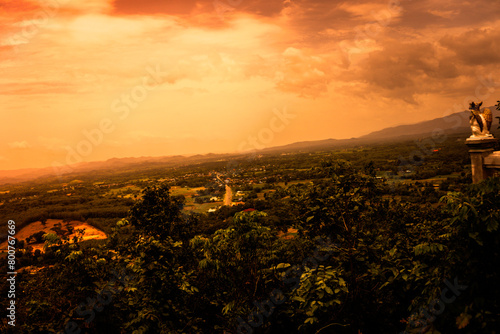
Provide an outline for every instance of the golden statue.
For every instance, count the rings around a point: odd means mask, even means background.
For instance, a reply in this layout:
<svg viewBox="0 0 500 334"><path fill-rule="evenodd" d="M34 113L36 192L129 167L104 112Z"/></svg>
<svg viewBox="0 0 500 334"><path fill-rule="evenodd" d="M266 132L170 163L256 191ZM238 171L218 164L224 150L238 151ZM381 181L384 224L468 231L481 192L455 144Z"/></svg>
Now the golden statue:
<svg viewBox="0 0 500 334"><path fill-rule="evenodd" d="M477 103L471 102L469 108L471 114L470 118L470 122L472 133L471 138L480 137L492 137L489 131L490 131L492 123L492 113L490 109L486 108L481 113L480 108L483 102Z"/></svg>

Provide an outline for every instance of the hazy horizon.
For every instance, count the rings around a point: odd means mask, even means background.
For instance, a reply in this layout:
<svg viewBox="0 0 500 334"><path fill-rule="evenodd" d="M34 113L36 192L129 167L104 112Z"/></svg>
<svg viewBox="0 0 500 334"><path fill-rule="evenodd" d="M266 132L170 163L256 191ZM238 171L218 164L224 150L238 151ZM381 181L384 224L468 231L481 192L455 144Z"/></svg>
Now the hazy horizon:
<svg viewBox="0 0 500 334"><path fill-rule="evenodd" d="M68 164L68 152L76 152L82 161L104 161L112 158L243 152L250 149L286 145L294 142L358 137L387 127L429 120L466 109L468 102L483 100L486 107L499 101L500 25L500 0L457 3L450 1L295 1L231 0L167 2L158 0L146 0L139 3L129 0L54 0L49 2L40 0L1 1L0 53L4 60L0 65L0 100L3 119L0 134L0 171Z"/></svg>

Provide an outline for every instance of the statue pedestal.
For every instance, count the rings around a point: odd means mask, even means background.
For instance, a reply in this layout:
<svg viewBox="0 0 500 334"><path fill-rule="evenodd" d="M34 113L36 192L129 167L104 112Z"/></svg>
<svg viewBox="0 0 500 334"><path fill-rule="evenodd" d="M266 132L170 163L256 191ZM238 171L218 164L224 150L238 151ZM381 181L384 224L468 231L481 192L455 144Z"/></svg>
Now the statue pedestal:
<svg viewBox="0 0 500 334"><path fill-rule="evenodd" d="M490 168L499 169L500 167L500 151L494 151L493 153L489 155L484 158L484 163L485 167Z"/></svg>
<svg viewBox="0 0 500 334"><path fill-rule="evenodd" d="M485 163L485 158L488 162L490 156L493 154L496 145L498 141L496 138L488 136L489 137L470 137L466 140L466 144L469 148L470 158L471 156L472 179L473 183L478 183L482 181L493 174L493 169L487 169Z"/></svg>

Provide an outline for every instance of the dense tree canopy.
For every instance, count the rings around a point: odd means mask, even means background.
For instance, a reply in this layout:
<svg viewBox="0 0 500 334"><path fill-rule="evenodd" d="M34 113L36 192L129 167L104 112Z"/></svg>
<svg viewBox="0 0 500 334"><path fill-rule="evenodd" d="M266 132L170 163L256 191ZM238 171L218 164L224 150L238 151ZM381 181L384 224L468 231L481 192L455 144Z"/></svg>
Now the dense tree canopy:
<svg viewBox="0 0 500 334"><path fill-rule="evenodd" d="M222 209L210 219L205 215L187 215L182 212L183 198L171 196L168 185L148 187L129 212L128 217L117 222L106 244L89 247L52 235L45 235L45 252L36 254L25 250L19 250L19 262L38 267L37 271L28 268L18 275L19 293L17 332L49 332L132 333L396 333L405 331L409 333L478 333L493 332L499 325L499 264L500 179L492 178L478 185L463 185L462 190L448 192L438 203L422 200L408 201L404 198L421 198L427 188L418 186L405 188L391 187L384 181L374 176L372 166L357 170L347 163L326 161L316 167L321 177L310 183L279 187L267 194L260 210ZM5 295L7 287L3 284L1 293Z"/></svg>

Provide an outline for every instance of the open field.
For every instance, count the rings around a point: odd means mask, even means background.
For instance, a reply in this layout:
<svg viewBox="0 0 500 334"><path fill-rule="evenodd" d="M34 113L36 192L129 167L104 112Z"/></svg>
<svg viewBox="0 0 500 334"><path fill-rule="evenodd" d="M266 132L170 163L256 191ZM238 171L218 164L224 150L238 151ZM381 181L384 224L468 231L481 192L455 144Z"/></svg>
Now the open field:
<svg viewBox="0 0 500 334"><path fill-rule="evenodd" d="M184 210L199 213L207 213L209 209L215 209L225 204L221 201L219 202L215 202L199 204L185 205Z"/></svg>
<svg viewBox="0 0 500 334"><path fill-rule="evenodd" d="M187 199L187 197L191 197L199 191L201 190L205 190L207 188L203 187L199 187L193 188L188 187L172 186L171 189L171 194L172 196L181 195L185 196Z"/></svg>
<svg viewBox="0 0 500 334"><path fill-rule="evenodd" d="M106 239L107 235L102 231L84 222L78 221L63 222L63 220L55 219L48 219L44 225L39 221L30 224L22 228L18 231L16 231L15 237L17 241L24 240L36 233L42 231L46 233L56 233L60 236L63 236L55 231L60 231L71 240L75 236L77 235L76 230L83 229L84 231L82 241ZM29 245L35 250L38 249L43 250L43 243L34 243ZM0 252L5 252L7 249L7 241L5 241L0 244ZM68 232L68 227L74 231L73 233Z"/></svg>
<svg viewBox="0 0 500 334"><path fill-rule="evenodd" d="M131 198L135 196L140 196L140 192L143 190L139 187L134 185L128 185L126 186L121 188L111 189L104 195L107 196L116 196L126 198Z"/></svg>

